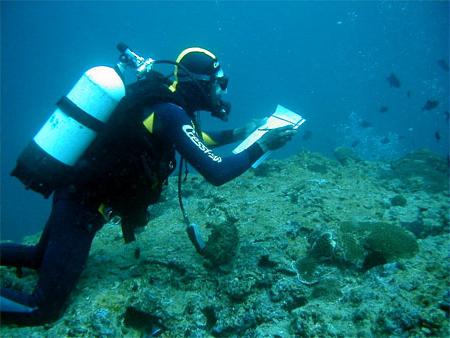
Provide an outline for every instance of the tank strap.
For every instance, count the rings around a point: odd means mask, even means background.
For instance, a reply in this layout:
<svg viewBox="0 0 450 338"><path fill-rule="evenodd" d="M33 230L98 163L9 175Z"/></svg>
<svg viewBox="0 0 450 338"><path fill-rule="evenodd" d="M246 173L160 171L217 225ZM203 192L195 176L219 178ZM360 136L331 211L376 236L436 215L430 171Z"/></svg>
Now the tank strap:
<svg viewBox="0 0 450 338"><path fill-rule="evenodd" d="M81 124L92 130L96 131L98 133L102 131L105 127L105 124L91 115L87 113L65 96L64 96L57 102L57 106L66 114L74 119Z"/></svg>

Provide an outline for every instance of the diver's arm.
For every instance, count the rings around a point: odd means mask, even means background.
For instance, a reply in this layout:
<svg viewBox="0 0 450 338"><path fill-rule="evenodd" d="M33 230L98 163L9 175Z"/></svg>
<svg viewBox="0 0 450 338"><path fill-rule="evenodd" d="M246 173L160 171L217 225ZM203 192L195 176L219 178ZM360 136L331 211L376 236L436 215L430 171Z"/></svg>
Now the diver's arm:
<svg viewBox="0 0 450 338"><path fill-rule="evenodd" d="M209 147L213 148L229 144L238 140L240 140L235 138L235 130L233 129L228 129L230 130L216 131L202 131L202 138L204 143Z"/></svg>
<svg viewBox="0 0 450 338"><path fill-rule="evenodd" d="M199 137L192 126L191 120L185 111L179 106L172 104L164 104L156 106L158 124L156 131L158 137L174 144L177 150L206 180L215 185L221 185L240 175L247 170L256 160L262 156L263 152L261 148L257 143L253 145L244 151L238 154L226 157L222 157L214 153Z"/></svg>
<svg viewBox="0 0 450 338"><path fill-rule="evenodd" d="M253 119L248 123L244 126L232 129L220 131L210 132L212 131L202 131L202 138L205 144L210 147L217 147L243 140L248 136L259 126L263 125L266 119Z"/></svg>

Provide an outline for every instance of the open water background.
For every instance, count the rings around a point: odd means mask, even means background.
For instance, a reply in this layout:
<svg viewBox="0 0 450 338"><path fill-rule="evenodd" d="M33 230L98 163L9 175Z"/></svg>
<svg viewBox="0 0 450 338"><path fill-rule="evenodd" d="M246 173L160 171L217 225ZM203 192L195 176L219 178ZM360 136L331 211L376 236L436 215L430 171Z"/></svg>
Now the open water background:
<svg viewBox="0 0 450 338"><path fill-rule="evenodd" d="M50 209L50 201L31 191L26 191L18 180L9 176L18 155L54 110L54 103L69 91L85 70L97 65L113 65L117 60L116 44L122 40L142 55L162 59L175 59L180 51L191 46L201 46L209 49L219 56L225 71L230 78L229 97L233 105L231 120L227 125L204 117L204 127L219 128L236 127L254 117L262 117L271 113L279 102L307 118L301 135L277 156L286 156L305 149L330 155L336 146L352 146L363 158L389 160L414 149L427 148L448 157L448 147L449 73L438 64L438 60L449 60L449 2L365 2L252 2L189 2L149 1L145 2L97 1L31 2L1 1L1 239L19 240L22 236L40 231L44 225ZM400 88L391 87L386 79L393 72L401 82ZM439 100L439 106L432 110L422 110L426 100ZM380 112L380 106L389 107L385 113ZM364 120L372 126L364 127Z"/></svg>

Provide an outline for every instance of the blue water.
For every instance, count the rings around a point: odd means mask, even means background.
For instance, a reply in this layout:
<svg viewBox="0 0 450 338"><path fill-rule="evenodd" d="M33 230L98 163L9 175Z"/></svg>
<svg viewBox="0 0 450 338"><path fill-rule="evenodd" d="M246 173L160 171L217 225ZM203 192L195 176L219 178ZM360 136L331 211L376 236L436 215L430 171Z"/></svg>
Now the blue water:
<svg viewBox="0 0 450 338"><path fill-rule="evenodd" d="M226 126L205 117L203 126L218 127L236 126L254 117L261 117L271 113L279 102L305 116L308 121L302 128L311 132L311 138L303 140L301 136L278 155L287 156L304 148L330 155L335 147L355 145L355 150L366 159L389 159L413 149L425 147L446 156L449 148L448 123L444 113L449 110L449 74L436 61L449 59L449 6L447 2L204 2L9 2L1 1L1 238L17 240L26 234L34 233L42 229L50 209L50 201L33 192L24 190L22 185L9 175L17 156L53 111L55 102L69 90L84 71L93 66L114 64L117 60L116 43L122 40L145 56L173 60L183 48L196 45L206 47L218 55L227 74L230 78L229 97L233 105L231 120ZM391 87L386 79L393 71L402 83L399 88ZM421 110L428 99L438 100L440 104L436 109L428 111ZM363 128L359 125L362 120L370 122L373 127ZM390 108L384 113L378 112L382 105ZM387 136L389 143L379 142Z"/></svg>

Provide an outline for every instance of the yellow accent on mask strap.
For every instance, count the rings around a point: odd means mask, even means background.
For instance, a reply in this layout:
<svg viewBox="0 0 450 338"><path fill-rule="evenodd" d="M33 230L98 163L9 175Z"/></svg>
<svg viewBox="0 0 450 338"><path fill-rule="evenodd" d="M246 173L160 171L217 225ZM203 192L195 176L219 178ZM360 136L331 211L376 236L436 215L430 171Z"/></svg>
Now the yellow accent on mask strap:
<svg viewBox="0 0 450 338"><path fill-rule="evenodd" d="M186 54L193 52L198 52L206 54L214 60L217 60L217 58L214 54L207 50L203 48L199 47L192 47L184 50L180 53L176 60L177 65L181 61ZM169 86L169 90L175 93L178 82L178 66L175 66L174 74L175 78L175 79L171 85Z"/></svg>
<svg viewBox="0 0 450 338"><path fill-rule="evenodd" d="M218 143L211 138L207 133L203 132L201 132L202 136L202 138L205 144L209 146L214 146L218 144Z"/></svg>
<svg viewBox="0 0 450 338"><path fill-rule="evenodd" d="M154 114L156 113L153 113L143 121L143 123L146 129L151 133L153 133L154 118Z"/></svg>

